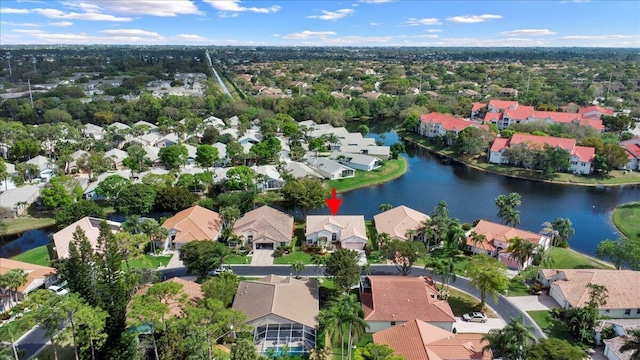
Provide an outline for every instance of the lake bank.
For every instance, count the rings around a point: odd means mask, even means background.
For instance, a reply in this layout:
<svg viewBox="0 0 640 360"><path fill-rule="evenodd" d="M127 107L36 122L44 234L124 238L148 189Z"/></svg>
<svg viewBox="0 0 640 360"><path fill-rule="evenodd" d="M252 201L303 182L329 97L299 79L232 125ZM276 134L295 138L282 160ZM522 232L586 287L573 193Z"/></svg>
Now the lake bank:
<svg viewBox="0 0 640 360"><path fill-rule="evenodd" d="M451 151L446 151L435 149L432 145L428 144L429 140L414 134L405 134L402 135L402 139L427 150L432 153L472 168L478 170L510 178L538 182L544 182L552 184L585 186L596 187L620 187L629 185L634 186L640 184L640 173L628 172L617 170L611 171L612 177L602 180L591 177L578 176L573 174L563 173L556 173L555 175L562 180L545 178L538 174L534 174L530 171L525 169L482 162L477 159L467 159L457 156Z"/></svg>
<svg viewBox="0 0 640 360"><path fill-rule="evenodd" d="M640 240L640 202L633 202L618 206L614 209L612 217L613 223L617 230L626 237L630 239Z"/></svg>
<svg viewBox="0 0 640 360"><path fill-rule="evenodd" d="M399 178L407 172L408 166L407 162L402 156L397 159L387 160L381 168L371 171L356 171L355 176L351 178L342 179L329 181L329 186L336 189L336 192L342 193L359 189L371 186L379 185Z"/></svg>

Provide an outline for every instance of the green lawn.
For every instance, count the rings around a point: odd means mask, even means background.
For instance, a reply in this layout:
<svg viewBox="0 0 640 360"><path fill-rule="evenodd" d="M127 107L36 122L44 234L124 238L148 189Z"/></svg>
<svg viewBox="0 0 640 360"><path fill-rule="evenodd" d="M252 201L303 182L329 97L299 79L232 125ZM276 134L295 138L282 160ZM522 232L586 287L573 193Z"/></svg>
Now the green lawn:
<svg viewBox="0 0 640 360"><path fill-rule="evenodd" d="M26 313L26 314L23 318L7 323L0 323L0 339L4 340L8 340L11 338L10 334L13 335L13 339L16 340L33 327L37 324L30 313Z"/></svg>
<svg viewBox="0 0 640 360"><path fill-rule="evenodd" d="M449 291L450 295L448 301L451 308L455 316L461 316L466 313L476 311L476 306L479 304L480 300L466 293L460 291L451 287L447 289L445 286L445 290ZM497 317L494 312L486 308L484 313L488 317L492 318ZM455 283L452 283L451 286L455 286Z"/></svg>
<svg viewBox="0 0 640 360"><path fill-rule="evenodd" d="M142 258L129 261L130 268L135 268L154 269L158 268L160 265L165 266L167 265L171 258L171 256L160 256L144 255ZM123 260L122 269L126 269L126 264Z"/></svg>
<svg viewBox="0 0 640 360"><path fill-rule="evenodd" d="M471 257L464 255L457 255L454 260L454 269L456 274L461 275L465 275L468 262ZM434 249L425 257L418 260L415 264L419 266L424 266L428 261L430 257L439 258L445 256L442 249Z"/></svg>
<svg viewBox="0 0 640 360"><path fill-rule="evenodd" d="M544 268L567 269L593 268L602 269L613 268L611 265L599 260L580 253L569 248L562 248L554 247L551 251L551 256L554 262L542 267Z"/></svg>
<svg viewBox="0 0 640 360"><path fill-rule="evenodd" d="M29 250L21 254L15 256L11 259L37 265L46 266L50 266L50 259L48 250L47 245L45 245Z"/></svg>
<svg viewBox="0 0 640 360"><path fill-rule="evenodd" d="M29 215L23 216L17 218L5 219L0 220L0 235L8 235L19 234L29 230L43 228L55 225L55 219L52 217L33 217Z"/></svg>
<svg viewBox="0 0 640 360"><path fill-rule="evenodd" d="M357 170L353 178L334 180L329 181L329 186L336 189L337 192L344 192L354 190L360 188L383 183L399 177L405 173L407 169L407 161L403 158L392 160L387 160L381 168L369 172Z"/></svg>
<svg viewBox="0 0 640 360"><path fill-rule="evenodd" d="M274 264L291 264L296 261L300 260L307 264L311 264L311 254L306 253L302 251L300 247L295 247L293 252L287 255L282 256L274 259Z"/></svg>
<svg viewBox="0 0 640 360"><path fill-rule="evenodd" d="M549 311L545 310L541 310L539 311L529 311L527 312L533 319L542 330L551 337L557 338L573 342L573 340L570 335L565 325L557 320L550 318Z"/></svg>
<svg viewBox="0 0 640 360"><path fill-rule="evenodd" d="M640 203L631 203L618 207L614 212L613 217L613 221L615 225L624 235L630 239L640 239Z"/></svg>
<svg viewBox="0 0 640 360"><path fill-rule="evenodd" d="M526 284L523 283L523 277L521 276L516 276L510 280L510 283L508 291L508 296L523 296L530 295L529 288Z"/></svg>
<svg viewBox="0 0 640 360"><path fill-rule="evenodd" d="M251 257L246 256L242 255L231 255L225 259L225 264L250 264L251 262Z"/></svg>

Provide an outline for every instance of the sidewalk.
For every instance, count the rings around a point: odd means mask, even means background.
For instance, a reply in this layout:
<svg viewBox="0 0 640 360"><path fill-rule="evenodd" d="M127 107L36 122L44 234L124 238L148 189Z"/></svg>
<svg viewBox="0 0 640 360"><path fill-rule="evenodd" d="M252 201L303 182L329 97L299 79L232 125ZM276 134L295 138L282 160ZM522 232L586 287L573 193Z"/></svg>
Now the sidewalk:
<svg viewBox="0 0 640 360"><path fill-rule="evenodd" d="M179 253L178 251L168 250L166 255L172 255L172 256L166 267L167 268L179 268L184 267L184 266L183 262L179 259Z"/></svg>

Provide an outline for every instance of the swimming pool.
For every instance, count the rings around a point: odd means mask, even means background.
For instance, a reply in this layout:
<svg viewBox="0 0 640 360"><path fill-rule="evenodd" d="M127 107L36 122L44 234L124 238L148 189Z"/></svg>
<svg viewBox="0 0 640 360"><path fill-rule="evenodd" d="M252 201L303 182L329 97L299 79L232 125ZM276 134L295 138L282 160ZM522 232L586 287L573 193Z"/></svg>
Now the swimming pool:
<svg viewBox="0 0 640 360"><path fill-rule="evenodd" d="M302 346L298 346L294 347L291 347L287 348L289 354L302 354L306 352L305 348ZM267 347L263 353L270 352L268 351L273 350L275 355L283 355L283 347Z"/></svg>

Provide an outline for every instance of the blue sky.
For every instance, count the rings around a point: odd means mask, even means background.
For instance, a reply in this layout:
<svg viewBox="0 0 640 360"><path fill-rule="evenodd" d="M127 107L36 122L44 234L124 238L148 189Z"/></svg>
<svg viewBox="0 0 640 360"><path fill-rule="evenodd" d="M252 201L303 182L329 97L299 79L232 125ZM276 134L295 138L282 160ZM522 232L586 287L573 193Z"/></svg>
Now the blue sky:
<svg viewBox="0 0 640 360"><path fill-rule="evenodd" d="M30 0L2 0L0 11L0 45L15 44L174 44L197 45L402 46L554 46L640 47L640 1L600 1L578 0L556 1L409 1L395 0L312 1L188 0L83 0L78 1Z"/></svg>

